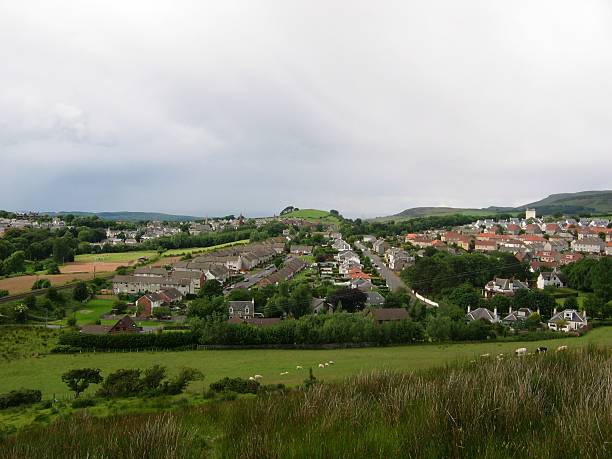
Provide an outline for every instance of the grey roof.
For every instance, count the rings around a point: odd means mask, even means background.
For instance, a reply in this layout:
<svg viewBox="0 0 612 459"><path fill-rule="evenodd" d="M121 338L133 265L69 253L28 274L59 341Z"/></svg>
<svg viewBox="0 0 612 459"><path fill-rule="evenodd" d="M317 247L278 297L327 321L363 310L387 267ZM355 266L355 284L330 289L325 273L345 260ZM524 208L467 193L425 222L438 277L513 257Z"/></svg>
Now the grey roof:
<svg viewBox="0 0 612 459"><path fill-rule="evenodd" d="M511 312L505 317L502 320L506 322L517 322L526 320L527 318L531 316L533 312L528 308L521 308Z"/></svg>
<svg viewBox="0 0 612 459"><path fill-rule="evenodd" d="M571 309L566 309L559 312L551 317L548 321L550 323L556 323L557 321L566 320L573 322L583 323L587 323L586 313L584 311L581 315L577 310ZM566 314L571 314L571 318L565 318Z"/></svg>
<svg viewBox="0 0 612 459"><path fill-rule="evenodd" d="M380 293L375 291L370 291L372 292L366 292L365 291L366 297L367 295L366 304L371 305L381 305L385 303L385 299Z"/></svg>
<svg viewBox="0 0 612 459"><path fill-rule="evenodd" d="M495 322L499 319L494 314L494 313L486 308L478 308L466 314L466 318L471 321L482 319L491 322Z"/></svg>

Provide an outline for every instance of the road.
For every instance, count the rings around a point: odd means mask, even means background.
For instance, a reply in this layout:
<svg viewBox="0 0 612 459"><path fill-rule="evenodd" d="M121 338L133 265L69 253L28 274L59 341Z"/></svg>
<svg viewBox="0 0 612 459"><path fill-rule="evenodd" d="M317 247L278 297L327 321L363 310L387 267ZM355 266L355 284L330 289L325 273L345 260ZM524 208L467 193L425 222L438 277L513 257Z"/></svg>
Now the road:
<svg viewBox="0 0 612 459"><path fill-rule="evenodd" d="M373 264L380 268L379 271L380 275L385 279L390 290L394 292L404 288L415 300L416 298L409 287L404 283L398 275L386 266L380 258L368 249L360 242L356 242L355 245L368 257L369 257Z"/></svg>

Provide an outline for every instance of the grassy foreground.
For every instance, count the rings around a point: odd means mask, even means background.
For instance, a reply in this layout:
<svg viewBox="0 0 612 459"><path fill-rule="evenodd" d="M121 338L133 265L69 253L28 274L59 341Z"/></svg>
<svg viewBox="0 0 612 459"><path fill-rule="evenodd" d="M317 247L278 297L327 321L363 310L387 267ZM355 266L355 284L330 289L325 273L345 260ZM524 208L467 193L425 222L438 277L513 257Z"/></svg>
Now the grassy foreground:
<svg viewBox="0 0 612 459"><path fill-rule="evenodd" d="M442 457L465 458L609 458L612 432L612 351L589 347L579 351L522 357L481 357L470 363L456 364L414 373L379 372L353 376L340 383L314 385L310 389L227 401L214 401L205 405L160 413L135 414L96 418L84 412L58 420L50 425L27 429L0 441L0 458L112 457L117 458L194 458L207 457L230 458L438 458Z"/></svg>
<svg viewBox="0 0 612 459"><path fill-rule="evenodd" d="M227 376L247 378L255 374L262 374L264 384L279 383L294 385L302 383L310 366L317 371L318 377L326 381L334 381L363 372L375 370L387 370L400 371L426 369L458 361L468 361L484 354L512 353L514 349L524 346L533 351L539 345L553 349L561 345L567 345L572 349L594 344L612 348L612 327L602 327L593 330L581 338L562 337L556 340L525 342L493 342L434 345L415 345L353 349L321 350L241 350L207 351L95 353L64 355L52 354L10 361L0 365L0 393L23 387L42 390L44 398L49 398L54 394L59 398L69 396L67 388L61 381L61 375L69 369L87 367L101 368L103 376L120 368L146 368L156 364L165 365L171 374L181 367L194 367L206 375L204 380L192 384L188 390L192 393L201 393L210 383ZM318 363L334 360L334 364L318 371ZM296 370L299 364L305 370ZM288 371L286 375L279 374Z"/></svg>

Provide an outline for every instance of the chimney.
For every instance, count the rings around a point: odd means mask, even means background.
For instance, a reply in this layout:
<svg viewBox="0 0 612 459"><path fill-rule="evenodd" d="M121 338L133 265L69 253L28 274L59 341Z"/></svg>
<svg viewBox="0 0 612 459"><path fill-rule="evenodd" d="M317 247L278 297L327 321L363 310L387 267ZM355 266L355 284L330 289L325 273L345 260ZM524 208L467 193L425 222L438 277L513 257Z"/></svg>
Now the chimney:
<svg viewBox="0 0 612 459"><path fill-rule="evenodd" d="M494 319L496 319L498 314L497 313L497 307L495 307L493 313Z"/></svg>
<svg viewBox="0 0 612 459"><path fill-rule="evenodd" d="M557 309L556 306L553 310L553 316L557 314Z"/></svg>
<svg viewBox="0 0 612 459"><path fill-rule="evenodd" d="M537 309L537 314L541 316L540 309L539 305Z"/></svg>
<svg viewBox="0 0 612 459"><path fill-rule="evenodd" d="M468 315L471 311L471 306L468 305L467 310Z"/></svg>
<svg viewBox="0 0 612 459"><path fill-rule="evenodd" d="M510 306L509 309L509 314L513 313L512 312L512 306Z"/></svg>

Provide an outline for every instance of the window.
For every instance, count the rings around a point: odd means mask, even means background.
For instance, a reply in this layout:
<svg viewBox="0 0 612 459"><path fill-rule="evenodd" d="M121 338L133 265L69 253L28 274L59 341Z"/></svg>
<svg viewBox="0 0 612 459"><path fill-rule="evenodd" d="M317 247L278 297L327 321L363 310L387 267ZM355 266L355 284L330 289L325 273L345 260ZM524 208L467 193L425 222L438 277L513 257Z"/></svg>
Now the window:
<svg viewBox="0 0 612 459"><path fill-rule="evenodd" d="M245 307L245 314L249 314L249 307Z"/></svg>

